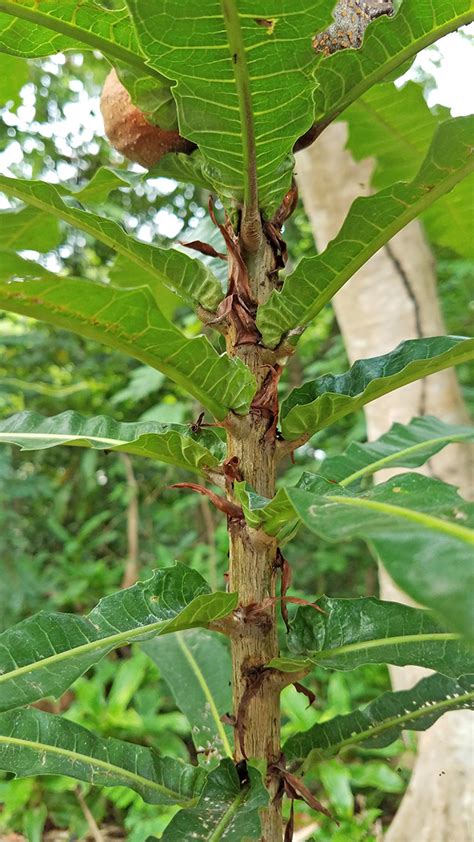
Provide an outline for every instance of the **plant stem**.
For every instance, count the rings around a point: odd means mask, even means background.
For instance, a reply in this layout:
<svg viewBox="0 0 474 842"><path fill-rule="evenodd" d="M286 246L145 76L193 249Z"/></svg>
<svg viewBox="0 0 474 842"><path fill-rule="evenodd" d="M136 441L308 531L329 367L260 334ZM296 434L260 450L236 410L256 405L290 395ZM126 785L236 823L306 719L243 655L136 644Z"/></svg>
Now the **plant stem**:
<svg viewBox="0 0 474 842"><path fill-rule="evenodd" d="M263 540L239 520L229 520L229 582L231 590L238 592L240 605L260 604L269 597L275 597L277 545L274 539ZM275 438L269 418L258 409L253 409L247 416L236 420L228 434L228 457L237 457L239 469L244 480L258 493L273 498L275 491ZM233 703L234 715L238 715L243 696L262 669L279 652L275 606L267 608L260 623L244 623L232 637L233 683ZM265 761L269 764L278 761L280 754L280 688L266 681L256 692L243 712L245 727L243 748L240 743L236 728L235 759L240 760L245 756ZM247 260L252 296L260 302L270 294L269 267L273 268L273 252L267 244ZM255 375L259 389L268 377L270 369L264 348L250 343L239 345L235 336L229 335L228 340L228 352L241 358ZM262 815L262 842L282 842L282 823L280 802L273 800L279 785L279 777L268 775L266 782L270 797L269 805Z"/></svg>

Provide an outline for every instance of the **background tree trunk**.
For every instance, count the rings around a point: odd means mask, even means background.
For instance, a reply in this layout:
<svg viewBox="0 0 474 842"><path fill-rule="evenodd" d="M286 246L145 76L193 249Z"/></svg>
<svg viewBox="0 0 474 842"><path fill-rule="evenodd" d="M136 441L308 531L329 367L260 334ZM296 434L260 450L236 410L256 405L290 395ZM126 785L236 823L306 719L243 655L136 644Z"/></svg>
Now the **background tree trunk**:
<svg viewBox="0 0 474 842"><path fill-rule="evenodd" d="M402 231L367 263L335 298L335 311L350 360L386 353L404 339L445 333L436 290L435 264L419 223L415 222ZM458 711L445 716L420 737L416 762L408 790L386 836L388 842L472 842L473 804L470 787L474 769L473 717L469 711ZM356 195L369 193L373 162L369 159L356 164L345 147L347 129L344 123L336 123L328 128L313 146L297 155L297 172L300 191L320 250L336 235ZM467 417L454 370L448 370L405 387L366 406L368 438L377 438L396 421L407 422L414 416L432 414L447 422L466 423ZM473 451L462 445L452 445L433 457L421 470L459 487L464 496L473 496ZM391 669L392 683L397 690L410 687L428 671L416 667ZM410 602L381 568L379 577L381 598ZM387 479L388 472L378 478Z"/></svg>

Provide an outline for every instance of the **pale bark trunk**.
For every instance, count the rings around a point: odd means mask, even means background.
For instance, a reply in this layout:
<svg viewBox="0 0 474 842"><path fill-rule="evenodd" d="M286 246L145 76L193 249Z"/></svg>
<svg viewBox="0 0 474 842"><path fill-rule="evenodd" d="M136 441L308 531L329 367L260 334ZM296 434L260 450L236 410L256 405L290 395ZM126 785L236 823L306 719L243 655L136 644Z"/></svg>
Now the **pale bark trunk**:
<svg viewBox="0 0 474 842"><path fill-rule="evenodd" d="M350 360L381 354L392 349L403 339L446 333L437 298L433 258L418 223L412 223L367 263L335 298L335 310ZM386 837L388 842L472 842L473 804L470 789L474 768L473 718L470 712L456 712L444 717L420 738L416 763L408 790ZM314 145L297 156L298 183L318 247L322 249L336 235L354 198L362 193L368 194L373 164L369 159L357 164L345 148L346 125L338 122L327 129ZM464 423L467 417L454 371L449 370L403 388L366 406L366 416L369 439L378 438L394 421L407 422L415 415L432 414L447 422ZM452 445L431 459L422 470L458 486L466 497L473 495L473 468L472 451L461 445ZM425 672L415 667L391 669L393 686L397 689L412 686ZM408 602L407 598L381 569L380 586L382 598Z"/></svg>

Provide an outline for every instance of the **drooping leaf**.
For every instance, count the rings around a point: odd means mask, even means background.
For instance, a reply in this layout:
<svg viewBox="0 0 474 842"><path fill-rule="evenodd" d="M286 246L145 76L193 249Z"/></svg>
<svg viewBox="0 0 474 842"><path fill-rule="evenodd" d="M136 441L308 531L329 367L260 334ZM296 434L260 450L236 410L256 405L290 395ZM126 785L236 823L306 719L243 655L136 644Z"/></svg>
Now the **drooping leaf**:
<svg viewBox="0 0 474 842"><path fill-rule="evenodd" d="M17 445L23 450L39 450L64 445L87 447L99 450L125 452L154 459L201 473L205 468L214 467L225 457L225 444L213 430L202 429L194 434L189 425L166 424L150 421L131 423L122 423L105 416L86 418L73 411L67 411L56 416L47 418L33 412L22 412L0 421L0 441Z"/></svg>
<svg viewBox="0 0 474 842"><path fill-rule="evenodd" d="M423 731L429 728L440 716L452 710L474 708L474 676L462 676L458 681L442 675L434 674L422 680L414 687L405 691L391 692L383 694L364 708L345 715L339 716L313 727L307 731L293 736L284 744L283 751L288 760L305 759L312 751L314 756L322 757L336 753L347 747L361 745L368 748L376 748L388 745L398 738L403 730L412 730Z"/></svg>
<svg viewBox="0 0 474 842"><path fill-rule="evenodd" d="M344 112L343 118L348 124L349 130L348 147L357 161L371 155L377 160L371 184L377 188L386 187L398 180L408 180L414 177L425 155L436 127L450 115L448 109L437 106L434 111L429 108L424 98L422 85L410 82L400 89L391 83L376 85ZM437 201L420 216L431 241L450 248L467 257L474 257L474 247L470 223L474 215L474 175L470 175Z"/></svg>
<svg viewBox="0 0 474 842"><path fill-rule="evenodd" d="M253 527L261 526L270 535L279 535L300 522L320 537L329 541L347 540L357 537L369 541L396 584L417 602L430 608L447 627L472 639L474 626L474 606L471 596L474 583L474 567L472 563L474 540L474 504L465 502L454 487L420 474L413 473L397 476L365 492L357 493L312 474L304 474L296 487L280 489L271 502L246 490L243 484L236 484L236 490L246 518Z"/></svg>
<svg viewBox="0 0 474 842"><path fill-rule="evenodd" d="M310 4L297 0L282 0L277 4L265 2L256 7L250 0L206 0L204 7L200 0L170 0L157 10L155 0L128 0L143 51L151 67L171 79L178 80L173 92L177 104L181 134L196 143L205 162L206 175L219 196L241 202L248 200L254 175L258 182L259 203L269 217L276 210L290 186L293 163L291 152L295 142L312 124L314 112L313 95L315 84L311 71L317 62L310 39L330 22L333 0L316 0Z"/></svg>
<svg viewBox="0 0 474 842"><path fill-rule="evenodd" d="M281 291L273 292L268 302L259 308L257 322L265 343L272 347L276 346L285 333L307 324L314 318L344 284L387 242L410 221L417 217L441 196L449 191L474 170L474 155L472 145L472 134L474 130L474 117L461 117L441 124L436 131L426 158L414 179L408 183L401 182L386 188L371 196L356 198L338 234L322 254L309 258L303 258L292 274L288 276Z"/></svg>
<svg viewBox="0 0 474 842"><path fill-rule="evenodd" d="M316 125L325 126L361 95L415 57L418 52L445 35L472 21L474 14L470 0L448 0L420 4L419 0L403 0L397 13L391 18L383 16L373 22L367 29L362 47L356 50L349 49L336 52L320 61L317 71L319 86L316 92Z"/></svg>
<svg viewBox="0 0 474 842"><path fill-rule="evenodd" d="M290 439L302 436L311 436L317 431L332 424L349 413L356 411L368 403L407 384L449 367L474 358L474 339L447 337L429 337L402 342L393 351L380 356L357 361L347 372L341 375L326 375L293 390L283 402L281 409L281 427L284 438Z"/></svg>
<svg viewBox="0 0 474 842"><path fill-rule="evenodd" d="M198 842L237 842L260 839L261 827L259 812L268 802L268 794L263 785L260 774L252 767L248 766L249 783L242 786L233 762L229 759L224 759L218 768L210 772L196 808L180 811L172 820L161 837L162 842L177 842L177 840L194 840Z"/></svg>
<svg viewBox="0 0 474 842"><path fill-rule="evenodd" d="M400 666L415 665L426 667L448 676L456 678L462 675L474 672L474 657L471 648L461 642L458 635L443 628L437 623L430 612L393 602L383 601L373 598L343 599L333 599L324 596L316 602L324 613L317 612L309 606L298 609L290 627L288 647L293 656L274 659L269 665L289 672L318 665L338 670L352 670L362 664L375 663L386 663Z"/></svg>
<svg viewBox="0 0 474 842"><path fill-rule="evenodd" d="M220 636L200 629L194 629L189 631L155 639L142 645L144 650L159 668L160 674L169 686L178 707L185 715L190 723L193 740L196 748L205 763L217 758L232 757L232 730L220 720L223 715L230 712L232 707L231 676L231 662L229 650Z"/></svg>
<svg viewBox="0 0 474 842"><path fill-rule="evenodd" d="M97 188L97 184L89 186L89 195L85 187L78 194L45 182L23 180L0 176L0 190L9 196L15 197L45 213L60 219L92 236L135 264L146 274L146 284L151 276L180 295L185 300L193 305L198 304L211 311L215 309L224 295L220 284L207 267L200 262L172 248L164 249L139 241L127 234L119 224L112 220L83 209L70 203L85 196L85 202L90 197L92 188Z"/></svg>
<svg viewBox="0 0 474 842"><path fill-rule="evenodd" d="M2 254L0 266L0 308L36 318L115 348L162 372L184 388L221 420L232 407L238 414L247 411L255 391L255 381L248 368L238 360L217 353L205 336L188 339L164 317L147 287L124 289L113 288L105 284L54 275L36 263L25 260L14 254Z"/></svg>
<svg viewBox="0 0 474 842"><path fill-rule="evenodd" d="M41 612L0 634L0 710L4 711L31 703L47 696L58 697L81 675L108 652L126 643L150 639L160 635L200 626L205 627L211 622L230 613L236 606L236 595L219 592L212 593L200 574L181 564L155 572L149 580L106 597L85 617L68 614Z"/></svg>
<svg viewBox="0 0 474 842"><path fill-rule="evenodd" d="M204 770L172 758L161 758L153 749L112 738L98 737L81 726L61 717L52 715L31 708L0 714L0 770L13 772L17 778L44 775L64 775L100 786L125 786L140 794L147 803L167 805L179 804L186 806L194 804L202 791L205 780Z"/></svg>
<svg viewBox="0 0 474 842"><path fill-rule="evenodd" d="M398 467L413 468L420 466L450 443L457 442L468 442L474 440L474 427L447 424L431 416L413 418L408 424L394 423L388 432L375 441L365 443L351 442L344 453L326 459L319 470L320 474L330 480L338 482L343 486L350 485L372 475L379 470Z"/></svg>

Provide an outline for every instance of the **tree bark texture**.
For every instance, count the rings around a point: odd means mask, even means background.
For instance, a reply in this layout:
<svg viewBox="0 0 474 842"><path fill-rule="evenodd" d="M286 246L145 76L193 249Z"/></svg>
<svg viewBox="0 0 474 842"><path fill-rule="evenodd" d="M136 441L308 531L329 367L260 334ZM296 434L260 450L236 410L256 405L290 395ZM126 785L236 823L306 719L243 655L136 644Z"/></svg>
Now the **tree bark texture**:
<svg viewBox="0 0 474 842"><path fill-rule="evenodd" d="M444 334L445 330L436 291L435 264L419 223L414 221L367 263L335 297L335 309L350 361L386 353L404 339ZM386 836L386 842L471 842L474 813L471 784L474 770L474 718L469 711L457 711L443 717L419 738L417 758L408 790ZM301 194L320 250L335 236L356 196L369 193L373 161L368 159L356 164L345 147L347 129L344 123L335 123L326 130L314 145L297 155L297 174ZM447 422L464 423L468 420L454 370L446 370L387 395L368 405L365 410L369 440L379 437L396 421L405 423L415 416L432 414ZM464 496L473 497L474 460L472 448L454 443L436 455L420 470L456 485ZM416 683L427 671L415 667L393 668L391 672L394 688L404 689ZM410 601L393 583L384 570L379 571L381 598L405 602ZM390 474L386 471L376 479L383 480Z"/></svg>

